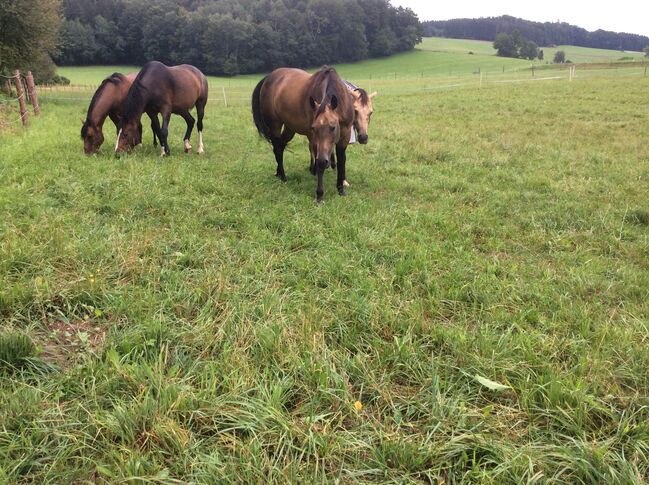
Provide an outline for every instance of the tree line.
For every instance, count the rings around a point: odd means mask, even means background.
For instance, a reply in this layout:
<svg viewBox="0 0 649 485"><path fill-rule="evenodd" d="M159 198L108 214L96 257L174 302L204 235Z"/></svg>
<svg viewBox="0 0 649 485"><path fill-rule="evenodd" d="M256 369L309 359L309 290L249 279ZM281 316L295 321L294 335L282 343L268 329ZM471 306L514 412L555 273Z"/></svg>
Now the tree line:
<svg viewBox="0 0 649 485"><path fill-rule="evenodd" d="M140 64L154 58L168 64L190 63L209 74L228 75L269 71L278 66L308 67L336 63L357 61L371 57L385 56L412 49L421 39L421 24L412 10L392 6L388 0L153 0L146 2L138 0L63 0L63 20L58 51L54 55L54 60L61 65L114 64Z"/></svg>
<svg viewBox="0 0 649 485"><path fill-rule="evenodd" d="M523 37L543 46L558 45L573 45L585 47L619 50L641 51L649 45L649 37L635 34L614 32L602 30L590 32L580 27L561 22L535 22L509 16L469 19L455 19L443 21L431 21L422 23L424 36L433 36L493 41L499 33L506 33L510 34L517 30Z"/></svg>

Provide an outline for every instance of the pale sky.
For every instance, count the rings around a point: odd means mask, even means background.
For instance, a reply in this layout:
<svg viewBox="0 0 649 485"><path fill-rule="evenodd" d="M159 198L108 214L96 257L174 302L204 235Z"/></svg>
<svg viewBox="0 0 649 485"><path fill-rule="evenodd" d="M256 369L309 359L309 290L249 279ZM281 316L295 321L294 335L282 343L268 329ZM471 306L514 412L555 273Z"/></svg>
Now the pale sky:
<svg viewBox="0 0 649 485"><path fill-rule="evenodd" d="M649 5L640 0L619 0L613 3L595 0L591 2L564 0L546 0L542 2L534 2L522 0L495 0L489 1L467 0L458 0L446 2L437 2L430 0L391 0L392 5L412 8L421 21L432 20L445 20L455 18L493 17L503 15L509 15L530 20L543 22L548 21L553 22L558 20L582 27L590 31L600 29L618 32L626 32L649 36Z"/></svg>

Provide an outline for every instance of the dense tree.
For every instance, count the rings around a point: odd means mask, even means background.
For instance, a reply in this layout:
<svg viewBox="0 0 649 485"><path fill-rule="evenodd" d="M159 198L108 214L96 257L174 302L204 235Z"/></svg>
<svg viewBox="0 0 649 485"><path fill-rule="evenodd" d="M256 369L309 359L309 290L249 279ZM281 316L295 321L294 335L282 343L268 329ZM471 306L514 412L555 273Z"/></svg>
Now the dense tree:
<svg viewBox="0 0 649 485"><path fill-rule="evenodd" d="M514 41L513 37L506 33L501 33L497 35L492 47L497 50L497 55L503 57L518 57L518 48Z"/></svg>
<svg viewBox="0 0 649 485"><path fill-rule="evenodd" d="M538 56L542 60L542 51L539 51L537 44L534 42L524 38L516 29L511 35L506 33L501 33L496 36L493 46L497 51L497 55L503 57L522 58L532 60Z"/></svg>
<svg viewBox="0 0 649 485"><path fill-rule="evenodd" d="M562 22L535 22L509 16L496 17L423 22L422 27L425 35L458 38L482 40L494 40L499 33L511 33L517 30L524 37L544 46L569 44L586 47L640 51L649 44L649 37L627 33L619 33L600 30L590 32L582 28Z"/></svg>
<svg viewBox="0 0 649 485"><path fill-rule="evenodd" d="M644 48L643 51L645 53L645 57L649 57L649 46L648 46Z"/></svg>
<svg viewBox="0 0 649 485"><path fill-rule="evenodd" d="M37 74L38 68L47 65L51 65L51 60L48 64L49 55L54 54L61 21L60 10L60 0L3 0L0 9L0 73L7 73L15 68L30 69Z"/></svg>
<svg viewBox="0 0 649 485"><path fill-rule="evenodd" d="M554 56L553 61L555 63L564 63L566 62L566 58L565 53L563 50L558 50L560 51L556 51Z"/></svg>
<svg viewBox="0 0 649 485"><path fill-rule="evenodd" d="M60 53L55 60L65 64L115 63L142 63L153 58L168 63L191 63L211 74L233 74L267 71L278 66L297 66L310 67L328 63L351 62L370 57L384 56L412 49L421 39L421 25L413 10L393 7L388 0L153 0L147 3L136 0L64 0L65 21Z"/></svg>

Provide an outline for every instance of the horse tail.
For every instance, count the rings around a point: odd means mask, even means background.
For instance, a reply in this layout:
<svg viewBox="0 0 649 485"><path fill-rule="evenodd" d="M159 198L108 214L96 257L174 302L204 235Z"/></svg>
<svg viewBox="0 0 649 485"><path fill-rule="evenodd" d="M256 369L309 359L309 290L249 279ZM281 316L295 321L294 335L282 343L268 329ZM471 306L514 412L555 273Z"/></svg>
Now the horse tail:
<svg viewBox="0 0 649 485"><path fill-rule="evenodd" d="M266 76L257 84L252 94L252 112L255 125L260 135L270 142L272 142L272 134L265 120L261 111L260 92L268 76Z"/></svg>

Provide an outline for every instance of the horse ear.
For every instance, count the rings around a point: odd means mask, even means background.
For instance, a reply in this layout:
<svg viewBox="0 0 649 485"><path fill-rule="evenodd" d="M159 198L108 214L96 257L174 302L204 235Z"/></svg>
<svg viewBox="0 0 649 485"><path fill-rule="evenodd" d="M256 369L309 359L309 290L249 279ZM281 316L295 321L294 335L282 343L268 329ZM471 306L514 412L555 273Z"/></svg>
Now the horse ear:
<svg viewBox="0 0 649 485"><path fill-rule="evenodd" d="M312 98L314 97L310 97L309 100L310 105L313 110L314 110L318 107L316 101Z"/></svg>
<svg viewBox="0 0 649 485"><path fill-rule="evenodd" d="M375 91L369 95L369 97L370 99L378 95L379 94Z"/></svg>
<svg viewBox="0 0 649 485"><path fill-rule="evenodd" d="M338 104L338 100L336 96L334 95L332 95L330 104L331 108L335 110L337 108Z"/></svg>
<svg viewBox="0 0 649 485"><path fill-rule="evenodd" d="M81 123L84 124L85 124L85 120L82 118L80 118Z"/></svg>

